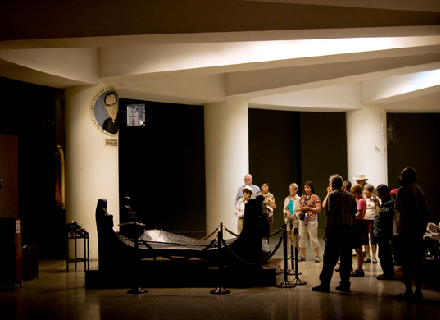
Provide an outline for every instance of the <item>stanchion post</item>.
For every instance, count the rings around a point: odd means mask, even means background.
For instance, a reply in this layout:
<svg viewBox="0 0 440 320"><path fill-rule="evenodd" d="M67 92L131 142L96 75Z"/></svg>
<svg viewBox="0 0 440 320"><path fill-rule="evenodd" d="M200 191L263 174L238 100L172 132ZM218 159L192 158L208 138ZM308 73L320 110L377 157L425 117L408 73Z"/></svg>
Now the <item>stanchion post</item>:
<svg viewBox="0 0 440 320"><path fill-rule="evenodd" d="M287 232L286 227L287 229L287 224L285 221L284 225L283 234L284 240L283 238L284 258L284 280L276 286L282 288L288 288L295 287L295 285L287 279L288 267L287 245L287 240L288 242L287 236Z"/></svg>
<svg viewBox="0 0 440 320"><path fill-rule="evenodd" d="M298 271L298 262L297 264L298 258L297 260L298 256L296 254L295 256L294 243L295 242L294 235L294 230L298 230L296 229L290 231L291 241L290 249L291 251L291 255L290 253L291 259L291 264L293 272L293 275L297 275L295 276L302 274L302 273ZM296 250L298 250L298 248L296 245ZM296 263L294 262L295 260L296 262Z"/></svg>
<svg viewBox="0 0 440 320"><path fill-rule="evenodd" d="M287 238L288 240L290 236L290 223L288 219L288 218L285 219L286 231L286 235L287 233L286 240L286 244L287 242ZM294 267L293 263L292 262L291 264L291 268L287 268L287 273L288 275L292 274ZM289 240L290 244L290 245L287 245L290 251L292 248L291 246L292 244L290 240ZM286 257L287 263L289 259L289 255L287 255ZM290 255L292 258L293 254L292 256L293 251L291 251ZM293 262L293 260L291 261Z"/></svg>
<svg viewBox="0 0 440 320"><path fill-rule="evenodd" d="M134 252L135 258L135 272L136 282L134 279L132 289L128 290L127 293L132 294L140 294L148 292L148 290L141 288L139 284L139 278L141 261L141 257L139 253L139 242L138 225L134 224L135 229L134 233L135 241L135 254Z"/></svg>
<svg viewBox="0 0 440 320"><path fill-rule="evenodd" d="M215 289L210 291L211 294L228 294L232 291L225 289L225 288L221 286L223 282L223 267L221 251L221 245L223 241L223 224L221 221L220 226L218 233L218 277L220 286Z"/></svg>
<svg viewBox="0 0 440 320"><path fill-rule="evenodd" d="M296 227L294 230L295 254L295 279L291 281L296 285L306 285L307 283L307 282L300 279L299 279L298 275L302 273L299 273L298 270L298 230Z"/></svg>

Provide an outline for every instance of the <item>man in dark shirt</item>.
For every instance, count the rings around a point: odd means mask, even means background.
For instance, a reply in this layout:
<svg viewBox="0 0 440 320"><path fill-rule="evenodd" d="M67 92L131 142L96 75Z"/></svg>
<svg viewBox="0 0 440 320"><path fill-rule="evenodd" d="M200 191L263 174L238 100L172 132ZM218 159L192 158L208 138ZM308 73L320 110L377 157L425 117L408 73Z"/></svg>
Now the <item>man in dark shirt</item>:
<svg viewBox="0 0 440 320"><path fill-rule="evenodd" d="M336 175L329 178L333 191L329 195L325 207L326 222L324 239L326 240L325 251L323 258L323 268L320 276L321 284L312 288L313 291L330 292L330 283L333 273L334 267L340 258L340 285L335 288L338 290L350 292L350 272L352 269L352 246L354 231L355 216L357 212L357 206L356 201L352 193L342 189L343 183L342 177Z"/></svg>
<svg viewBox="0 0 440 320"><path fill-rule="evenodd" d="M405 293L395 296L395 298L409 301L414 300L422 300L423 296L421 291L424 251L423 237L429 220L429 210L425 195L421 188L415 184L416 180L416 172L414 168L408 167L401 172L397 182L402 186L398 190L395 209L400 213L400 219L397 226L397 231L401 239L403 248L405 248L406 254L402 256L402 269L403 277L406 289ZM412 291L412 279L413 273L415 277L416 287L414 295Z"/></svg>
<svg viewBox="0 0 440 320"><path fill-rule="evenodd" d="M376 187L380 200L381 198L380 212L376 213L374 220L374 236L379 247L379 256L381 267L384 273L377 277L378 280L392 280L394 277L394 273L393 260L391 248L391 242L393 235L394 201L390 195L388 186L382 184Z"/></svg>

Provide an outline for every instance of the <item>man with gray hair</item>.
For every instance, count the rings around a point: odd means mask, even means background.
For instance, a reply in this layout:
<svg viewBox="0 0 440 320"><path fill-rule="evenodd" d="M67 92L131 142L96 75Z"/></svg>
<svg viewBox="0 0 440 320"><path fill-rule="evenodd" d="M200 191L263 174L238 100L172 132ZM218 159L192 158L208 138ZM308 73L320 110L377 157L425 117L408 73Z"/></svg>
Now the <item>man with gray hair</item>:
<svg viewBox="0 0 440 320"><path fill-rule="evenodd" d="M242 191L245 186L250 186L252 189L252 197L250 198L256 198L256 196L261 190L259 186L255 185L252 184L252 175L250 174L248 174L244 176L244 182L245 184L241 186L240 187L237 192L237 194L235 200L235 205L236 205L239 199L243 198L243 193Z"/></svg>
<svg viewBox="0 0 440 320"><path fill-rule="evenodd" d="M330 178L331 187L333 191L329 195L325 207L326 222L324 239L326 243L322 271L320 275L321 284L312 288L313 291L330 292L330 282L333 274L334 268L340 257L340 285L335 288L338 290L350 292L350 274L352 267L352 256L351 256L354 231L355 216L357 212L357 206L356 201L352 193L342 189L343 183L342 176L336 175Z"/></svg>
<svg viewBox="0 0 440 320"><path fill-rule="evenodd" d="M346 180L344 180L343 183L343 189L350 192L352 185L352 183L350 181Z"/></svg>

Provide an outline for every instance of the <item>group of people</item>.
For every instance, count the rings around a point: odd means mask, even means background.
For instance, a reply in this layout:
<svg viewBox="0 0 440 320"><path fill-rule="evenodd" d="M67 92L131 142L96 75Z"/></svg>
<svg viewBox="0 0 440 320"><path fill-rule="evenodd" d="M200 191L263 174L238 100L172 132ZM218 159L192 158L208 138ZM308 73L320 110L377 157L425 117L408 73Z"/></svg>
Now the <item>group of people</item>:
<svg viewBox="0 0 440 320"><path fill-rule="evenodd" d="M339 271L341 280L336 289L342 291L350 291L350 277L364 277L363 263L377 263L376 252L379 246L378 255L383 274L377 276L377 280L391 280L395 278L393 257L399 256L406 291L394 298L409 301L422 300L421 283L424 251L423 246L423 236L429 220L429 211L423 190L416 183L416 172L414 168L408 167L403 169L398 178L399 189L390 190L387 185L381 184L376 187L366 183L367 178L362 173L353 178L357 183L353 185L338 175L331 176L327 194L322 204L326 218L324 239L326 244L323 259L323 266L320 276L321 284L311 289L314 291L329 292L331 280L334 270ZM315 262L322 262L319 253L318 228L317 216L321 211L321 200L315 192L312 182L308 181L303 184L304 194L299 198L297 183L289 184L289 195L284 199L283 210L285 220L293 228L298 228L299 234L300 261L306 260L307 234L309 235L311 245L315 252ZM269 229L273 222L273 214L276 204L274 195L269 192L269 181L262 181L261 188L252 184L252 176L249 174L244 177L245 184L239 188L235 201L236 202L235 213L238 218L237 229L239 234L243 227L245 203L260 194L264 196L269 218ZM352 269L352 249L356 251L357 269ZM415 274L416 290L412 292L412 282ZM339 260L340 267L334 269ZM365 256L361 248L364 246ZM402 250L407 251L403 255Z"/></svg>
<svg viewBox="0 0 440 320"><path fill-rule="evenodd" d="M416 183L416 172L414 168L408 167L403 169L398 178L398 183L401 187L397 190L396 199L393 198L388 186L383 184L376 187L377 197L374 193L374 187L361 181L357 180L357 184L350 188L351 192L343 189L343 179L338 175L330 176L331 190L325 200L325 208L326 222L324 240L326 241L323 266L320 276L321 284L312 288L313 291L329 292L334 269L339 259L340 263L339 271L341 280L337 290L350 291L350 276L363 276L362 263L370 262L370 253L365 246L367 255L363 258L362 249L362 244L367 245L368 238L371 237L371 252L375 261L376 244L379 248L379 259L384 273L378 276L377 280L390 280L394 278L393 254L391 247L391 243L394 233L399 238L398 245L394 250L406 250L405 254L400 254L405 291L394 298L409 301L419 301L424 298L421 289L424 251L423 246L423 237L429 218L429 210L424 193ZM356 250L358 268L352 272L352 262L351 253L353 246ZM413 275L415 276L416 287L415 292L411 291ZM367 214L371 215L367 221Z"/></svg>
<svg viewBox="0 0 440 320"><path fill-rule="evenodd" d="M265 180L261 183L261 187L252 184L252 175L248 174L244 177L244 185L239 188L236 196L235 203L235 214L238 218L237 225L237 231L239 235L243 228L245 204L250 200L248 199L255 198L259 195L263 195L265 199L264 199L263 203L265 203L267 208L269 229L270 231L272 226L274 209L276 208L276 204L274 195L269 192L269 182Z"/></svg>
<svg viewBox="0 0 440 320"><path fill-rule="evenodd" d="M304 185L304 193L300 198L298 194L298 186L295 182L289 185L289 194L284 200L283 212L286 220L292 228L298 228L299 232L299 246L301 253L299 261L306 261L307 235L308 233L312 247L315 251L315 262L322 262L319 255L318 224L317 214L321 213L321 201L319 197L315 192L314 187L311 181L307 181ZM244 185L239 188L235 200L235 214L238 218L237 225L238 234L240 234L243 228L244 214L245 203L259 195L263 195L265 199L263 201L266 205L268 216L269 231L271 230L273 219L273 214L276 204L274 195L269 192L269 182L265 180L261 183L261 187L252 184L252 175L248 174L244 178Z"/></svg>
<svg viewBox="0 0 440 320"><path fill-rule="evenodd" d="M343 181L342 189L351 192L355 198L357 203L357 210L354 223L354 235L352 248L357 256L357 268L349 274L352 277L364 277L365 273L362 267L364 263L377 263L376 255L378 239L383 239L382 254L385 250L385 246L393 232L393 208L388 212L381 214L381 206L380 199L384 198L387 202L390 197L390 191L388 187L384 185L378 185L376 192L373 185L365 183L367 179L364 174L358 174L354 178L357 184L353 186L350 181ZM394 271L390 272L390 268L385 266L385 259L381 259L381 265L385 273L377 277L379 280L392 279L394 276ZM326 202L328 195L333 191L331 184L327 189L327 195L324 202ZM363 254L362 247L364 247L365 255ZM336 268L335 271L340 271L340 268ZM378 197L373 193L378 192ZM392 207L395 202L390 202Z"/></svg>

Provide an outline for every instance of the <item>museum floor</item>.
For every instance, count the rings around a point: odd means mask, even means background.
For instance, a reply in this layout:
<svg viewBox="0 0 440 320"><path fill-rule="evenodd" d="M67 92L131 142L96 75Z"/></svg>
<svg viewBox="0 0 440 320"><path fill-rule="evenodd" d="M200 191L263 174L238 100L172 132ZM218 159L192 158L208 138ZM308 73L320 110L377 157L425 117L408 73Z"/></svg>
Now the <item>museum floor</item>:
<svg viewBox="0 0 440 320"><path fill-rule="evenodd" d="M382 273L379 263L364 265L365 278L352 278L352 293L344 293L333 290L339 281L339 275L335 272L330 293L313 292L311 288L319 283L318 277L323 263L314 263L312 248L308 248L307 253L308 261L300 262L299 270L303 273L299 278L308 281L307 285L290 288L267 287L245 288L228 288L232 293L225 295L211 295L210 290L216 288L148 288L148 293L136 295L127 294L127 289L84 289L85 278L81 263L76 271L71 268L70 272L66 273L64 260L39 259L39 278L24 282L23 288L12 289L0 288L0 319L123 319L192 319L214 320L219 319L316 319L438 319L440 314L440 290L435 290L428 287L423 290L425 300L421 303L411 304L393 299L395 295L403 292L404 287L401 281L377 281L376 276ZM168 277L185 277L178 269ZM274 257L282 257L281 247ZM283 280L283 275L278 275L277 284ZM275 246L277 239L271 239L271 247ZM98 261L91 261L91 267L96 266ZM325 248L321 238L321 250Z"/></svg>

